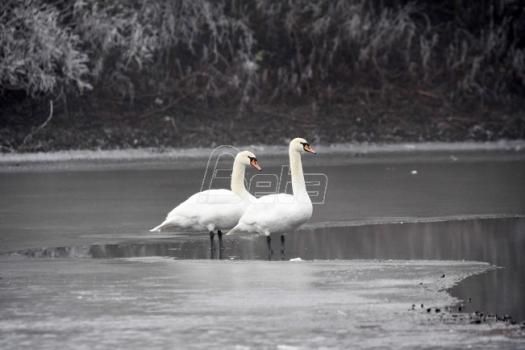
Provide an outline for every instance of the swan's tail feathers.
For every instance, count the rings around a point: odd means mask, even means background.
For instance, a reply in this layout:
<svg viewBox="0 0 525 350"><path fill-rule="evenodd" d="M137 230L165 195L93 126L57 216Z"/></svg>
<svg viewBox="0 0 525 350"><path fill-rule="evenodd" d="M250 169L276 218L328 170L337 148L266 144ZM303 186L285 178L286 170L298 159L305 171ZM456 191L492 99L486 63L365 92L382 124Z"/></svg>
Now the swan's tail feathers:
<svg viewBox="0 0 525 350"><path fill-rule="evenodd" d="M241 233L242 232L239 228L239 225L237 225L225 234L227 236L237 235Z"/></svg>
<svg viewBox="0 0 525 350"><path fill-rule="evenodd" d="M168 224L165 220L164 222L157 226L149 230L151 232L160 232L164 227L168 226Z"/></svg>
<svg viewBox="0 0 525 350"><path fill-rule="evenodd" d="M251 232L246 230L238 225L226 233L226 235L233 236L237 239L248 240L252 240L258 237L258 234L254 234L254 232Z"/></svg>
<svg viewBox="0 0 525 350"><path fill-rule="evenodd" d="M249 235L250 231L248 231L244 225L240 223L239 222L236 226L226 233L226 235L231 236L236 236Z"/></svg>

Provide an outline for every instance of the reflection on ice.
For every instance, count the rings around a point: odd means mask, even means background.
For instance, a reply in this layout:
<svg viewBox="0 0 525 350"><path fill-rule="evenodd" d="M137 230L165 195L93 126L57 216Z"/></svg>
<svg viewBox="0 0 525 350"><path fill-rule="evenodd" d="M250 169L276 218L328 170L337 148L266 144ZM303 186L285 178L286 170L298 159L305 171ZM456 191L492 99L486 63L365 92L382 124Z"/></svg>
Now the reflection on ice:
<svg viewBox="0 0 525 350"><path fill-rule="evenodd" d="M432 259L485 261L500 267L502 269L470 278L452 290L453 294L465 300L470 298L472 302L465 305L465 311L472 312L478 310L485 312L511 315L515 319L520 321L525 320L525 300L522 295L525 288L525 256L522 252L525 245L525 218L486 218L486 219L442 221L432 222L422 221L402 224L398 222L391 224L382 223L350 225L337 227L333 224L317 225L289 235L286 242L286 259L299 257L306 260L317 259ZM16 253L32 257L75 257L116 258L158 256L172 257L178 259L204 259L220 257L227 259L267 259L267 253L265 239L225 239L225 250L210 252L209 237L204 234L188 236L151 236L141 239L137 238L114 244L96 244L89 246L27 249ZM275 258L280 259L280 254L276 254Z"/></svg>
<svg viewBox="0 0 525 350"><path fill-rule="evenodd" d="M149 348L277 348L281 346L305 348L442 348L491 347L499 349L514 348L525 345L522 330L499 321L473 325L467 315L459 316L447 308L457 301L444 290L466 277L491 269L486 263L440 261L388 261L292 262L178 260L156 257L117 259L25 259L5 257L0 260L2 275L0 282L0 348L18 350L20 343L41 349L55 349L66 345L70 349L119 347L130 349Z"/></svg>
<svg viewBox="0 0 525 350"><path fill-rule="evenodd" d="M501 266L509 264L517 258L519 265L525 264L522 254L517 254L512 250L521 248L525 242L525 218L519 217L488 218L445 220L441 219L409 221L401 219L365 222L331 223L319 223L306 227L299 231L287 235L286 248L288 256L299 256L305 259L344 259L367 258L394 259L434 259L473 260L488 261ZM209 259L209 239L206 233L194 233L189 235L165 234L161 236L153 234L129 236L124 242L107 244L94 244L90 246L33 248L21 250L15 253L32 257L78 257L111 258L150 256L170 256L182 259ZM225 257L237 257L243 259L266 259L266 245L264 239L252 235L233 239L225 237Z"/></svg>

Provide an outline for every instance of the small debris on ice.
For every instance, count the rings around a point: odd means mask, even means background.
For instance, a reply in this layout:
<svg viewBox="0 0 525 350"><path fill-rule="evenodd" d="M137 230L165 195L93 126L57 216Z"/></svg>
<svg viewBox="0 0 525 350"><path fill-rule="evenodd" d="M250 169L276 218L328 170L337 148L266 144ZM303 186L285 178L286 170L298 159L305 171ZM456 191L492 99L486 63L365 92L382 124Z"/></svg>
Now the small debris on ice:
<svg viewBox="0 0 525 350"><path fill-rule="evenodd" d="M299 349L298 347L286 345L278 345L277 348L279 350L294 350Z"/></svg>
<svg viewBox="0 0 525 350"><path fill-rule="evenodd" d="M295 262L297 262L302 261L304 260L299 257L295 258L293 258L288 261Z"/></svg>

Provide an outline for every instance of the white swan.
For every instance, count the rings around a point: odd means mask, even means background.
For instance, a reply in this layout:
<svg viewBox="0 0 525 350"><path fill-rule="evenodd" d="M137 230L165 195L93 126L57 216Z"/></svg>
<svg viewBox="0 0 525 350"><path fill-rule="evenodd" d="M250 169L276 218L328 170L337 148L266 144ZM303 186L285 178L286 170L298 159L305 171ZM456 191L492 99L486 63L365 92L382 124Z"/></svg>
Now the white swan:
<svg viewBox="0 0 525 350"><path fill-rule="evenodd" d="M284 249L284 234L292 231L296 229L311 218L312 212L312 204L306 189L302 167L301 154L305 152L316 154L304 138L295 138L290 142L289 151L290 167L292 182L293 195L281 193L263 196L252 202L240 219L238 224L231 230L226 235L232 235L245 232L248 233L253 233L266 236L270 255L272 254L270 234L274 233L280 233L281 237L282 249Z"/></svg>
<svg viewBox="0 0 525 350"><path fill-rule="evenodd" d="M251 166L260 171L261 169L255 156L252 152L246 151L242 151L237 154L234 161L231 178L231 190L221 189L214 189L202 191L193 195L169 212L165 220L159 225L150 230L150 232L157 232L167 227L175 227L181 229L188 229L198 231L208 230L210 233L210 238L213 244L214 231L218 229L219 241L222 237L222 230L228 230L235 226L249 204L250 201L254 201L255 197L246 190L244 182L245 170L246 166Z"/></svg>

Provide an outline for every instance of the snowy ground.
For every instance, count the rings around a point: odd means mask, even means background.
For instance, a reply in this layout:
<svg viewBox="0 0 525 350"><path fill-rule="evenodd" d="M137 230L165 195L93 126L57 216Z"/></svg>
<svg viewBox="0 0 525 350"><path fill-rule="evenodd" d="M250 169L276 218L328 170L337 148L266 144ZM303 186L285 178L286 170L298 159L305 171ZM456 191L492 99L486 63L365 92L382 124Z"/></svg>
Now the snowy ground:
<svg viewBox="0 0 525 350"><path fill-rule="evenodd" d="M358 349L389 348L419 349L423 348L464 349L468 348L507 349L525 348L524 332L517 326L511 326L503 322L487 322L477 325L468 315L455 313L451 307L457 302L445 290L469 275L481 273L492 267L485 263L440 261L328 261L298 262L228 261L184 261L158 257L105 260L79 259L34 259L9 257L1 259L0 302L0 349L37 349L108 349L113 347L130 349L193 348L199 349L218 348L246 349L255 348L286 349L320 348L331 349L353 348Z"/></svg>

